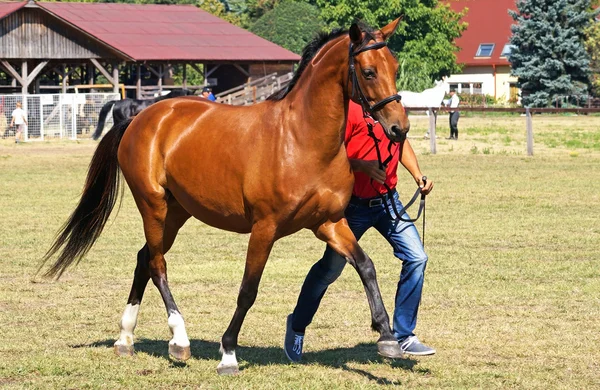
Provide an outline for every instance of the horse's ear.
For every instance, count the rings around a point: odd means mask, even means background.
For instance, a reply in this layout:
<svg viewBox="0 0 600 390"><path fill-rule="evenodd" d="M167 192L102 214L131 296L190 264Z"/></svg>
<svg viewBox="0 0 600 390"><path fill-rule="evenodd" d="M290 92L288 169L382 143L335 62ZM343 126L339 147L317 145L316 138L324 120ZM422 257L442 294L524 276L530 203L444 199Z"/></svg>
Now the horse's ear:
<svg viewBox="0 0 600 390"><path fill-rule="evenodd" d="M402 16L401 16L384 27L380 29L381 32L384 40L386 40L391 36L394 34L398 27L401 20L402 20Z"/></svg>
<svg viewBox="0 0 600 390"><path fill-rule="evenodd" d="M349 36L351 41L355 46L359 45L362 41L362 32L358 24L354 23L350 26L349 32Z"/></svg>

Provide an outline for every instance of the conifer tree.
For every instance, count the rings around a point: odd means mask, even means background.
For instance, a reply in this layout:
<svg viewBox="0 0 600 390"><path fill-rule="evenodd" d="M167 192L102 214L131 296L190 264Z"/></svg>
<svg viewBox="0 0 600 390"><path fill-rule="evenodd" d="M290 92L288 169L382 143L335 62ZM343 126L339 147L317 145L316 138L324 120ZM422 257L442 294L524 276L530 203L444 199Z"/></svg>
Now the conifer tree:
<svg viewBox="0 0 600 390"><path fill-rule="evenodd" d="M586 95L590 81L590 59L585 47L585 31L595 15L590 6L592 0L516 0L517 11L508 11L516 22L512 27L513 34L511 41L513 48L510 57L513 75L517 76L522 93L523 106L534 107L547 107L557 98L565 96L577 96Z"/></svg>

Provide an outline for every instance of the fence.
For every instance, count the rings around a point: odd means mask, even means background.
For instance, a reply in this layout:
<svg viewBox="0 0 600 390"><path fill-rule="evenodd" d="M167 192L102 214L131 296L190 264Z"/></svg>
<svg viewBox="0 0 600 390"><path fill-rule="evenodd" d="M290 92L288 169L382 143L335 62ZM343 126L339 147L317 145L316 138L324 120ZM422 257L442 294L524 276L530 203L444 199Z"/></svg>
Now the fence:
<svg viewBox="0 0 600 390"><path fill-rule="evenodd" d="M28 124L23 135L25 140L40 140L61 138L74 140L84 138L89 138L94 131L98 121L98 114L106 102L120 99L120 95L113 93L87 93L83 94L49 94L27 95L0 95L0 138L8 138L14 136L16 128L10 126L12 112L16 107L17 102L22 103ZM106 122L106 127L112 126L112 116L110 112Z"/></svg>
<svg viewBox="0 0 600 390"><path fill-rule="evenodd" d="M520 108L498 107L466 107L450 108L446 107L432 108L423 107L415 108L406 108L407 112L414 111L428 111L429 121L430 153L437 154L436 127L436 117L438 113L451 111L468 112L493 112L516 113L525 114L525 122L527 145L527 155L533 156L533 119L532 114L562 114L566 113L585 114L595 114L600 113L600 108L587 107L561 108Z"/></svg>

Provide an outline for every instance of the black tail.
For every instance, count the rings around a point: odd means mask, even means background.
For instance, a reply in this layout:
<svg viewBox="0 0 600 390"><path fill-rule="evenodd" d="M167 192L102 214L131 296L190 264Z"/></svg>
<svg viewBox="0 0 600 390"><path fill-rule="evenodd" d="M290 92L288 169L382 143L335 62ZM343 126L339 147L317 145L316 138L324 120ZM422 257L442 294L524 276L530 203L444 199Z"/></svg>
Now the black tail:
<svg viewBox="0 0 600 390"><path fill-rule="evenodd" d="M99 114L99 117L97 127L92 137L95 140L99 139L102 134L103 129L104 129L106 118L107 117L109 112L113 106L117 101L118 100L114 100L106 103L105 104L102 108Z"/></svg>
<svg viewBox="0 0 600 390"><path fill-rule="evenodd" d="M122 191L120 191L120 171L117 153L120 142L125 131L131 122L130 119L113 127L100 142L90 164L83 192L79 204L59 232L55 241L44 257L38 271L43 267L47 260L60 251L58 258L44 276L60 278L63 272L72 264L80 261L93 245L101 233Z"/></svg>

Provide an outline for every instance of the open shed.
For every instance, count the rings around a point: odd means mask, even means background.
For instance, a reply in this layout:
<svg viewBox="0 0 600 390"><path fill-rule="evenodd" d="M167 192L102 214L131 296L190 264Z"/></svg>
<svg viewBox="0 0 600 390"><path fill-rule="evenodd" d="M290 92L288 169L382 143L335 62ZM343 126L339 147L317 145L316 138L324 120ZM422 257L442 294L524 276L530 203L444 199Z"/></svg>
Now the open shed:
<svg viewBox="0 0 600 390"><path fill-rule="evenodd" d="M0 95L2 90L26 94L59 87L65 92L67 88L76 85L83 88L95 85L100 74L111 84L114 92L129 90L137 98L143 97L144 85L153 85L160 90L170 82L169 78L177 64L182 73L183 87L187 86L187 69L192 68L204 72L205 84L210 84L217 93L247 82L251 78L261 77L275 72L281 74L290 72L300 56L191 5L152 5L109 3L74 3L24 1L20 2L0 2L0 69L4 74L0 81ZM47 86L41 83L41 75L46 75Z"/></svg>

